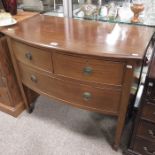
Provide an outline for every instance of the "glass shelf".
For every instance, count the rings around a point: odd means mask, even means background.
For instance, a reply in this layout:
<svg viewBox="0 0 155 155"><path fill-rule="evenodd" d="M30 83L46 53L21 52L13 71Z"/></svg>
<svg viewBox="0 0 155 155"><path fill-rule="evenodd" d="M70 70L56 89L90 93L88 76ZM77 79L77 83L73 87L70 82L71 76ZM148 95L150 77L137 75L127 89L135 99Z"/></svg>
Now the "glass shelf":
<svg viewBox="0 0 155 155"><path fill-rule="evenodd" d="M124 21L119 19L111 20L107 19L109 18L97 17L83 17L85 18L78 17L74 17L74 19L85 20L89 20L100 21L112 23L116 23L127 24L133 25L144 26L155 27L155 20L154 23L149 23L149 20L148 23L146 22L135 23L131 23L131 21L130 20L126 20Z"/></svg>
<svg viewBox="0 0 155 155"><path fill-rule="evenodd" d="M140 15L141 21L140 23L131 23L130 21L133 15L133 14L130 8L130 0L40 0L22 0L22 2L19 6L23 9L26 10L37 11L46 15L53 16L57 16L61 17L65 16L66 17L70 17L83 20L87 19L88 20L93 20L106 22L115 23L131 24L143 26L150 26L155 27L155 0L143 0L145 1L144 6L144 12ZM83 6L89 3L90 5L85 9L89 9L89 7L95 8L97 12L94 12L94 15L85 16L85 15L82 9ZM109 14L110 10L112 14L116 14L114 18L109 18ZM111 4L113 4L113 9L111 9ZM107 10L107 14L106 16L106 12Z"/></svg>
<svg viewBox="0 0 155 155"><path fill-rule="evenodd" d="M109 3L108 4L106 0L83 0L72 0L72 13L73 18L78 19L85 20L93 20L106 22L115 23L132 24L142 26L148 26L155 27L155 0L146 0L146 2L144 4L145 8L143 12L140 15L140 22L138 23L132 23L131 20L132 16L133 18L133 13L130 8L130 0L118 1L113 1ZM87 7L89 10L92 6L96 6L97 12L97 14L93 15L86 16L85 14ZM110 17L108 13L109 13L111 8L112 8L113 14L115 13L115 17L114 15L113 18L108 18ZM84 8L85 6L86 8L86 9ZM116 14L115 12L113 11L116 11Z"/></svg>

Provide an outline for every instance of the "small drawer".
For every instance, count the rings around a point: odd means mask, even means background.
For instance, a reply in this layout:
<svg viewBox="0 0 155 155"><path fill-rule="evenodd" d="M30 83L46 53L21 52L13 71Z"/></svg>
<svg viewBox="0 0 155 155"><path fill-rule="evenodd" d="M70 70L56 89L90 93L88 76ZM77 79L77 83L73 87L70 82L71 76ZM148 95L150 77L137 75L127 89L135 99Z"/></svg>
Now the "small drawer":
<svg viewBox="0 0 155 155"><path fill-rule="evenodd" d="M43 50L29 46L25 44L15 41L12 40L12 44L13 50L15 54L17 60L30 66L36 67L37 68L48 72L52 72L53 68L52 66L52 62L51 53L44 50Z"/></svg>
<svg viewBox="0 0 155 155"><path fill-rule="evenodd" d="M150 79L148 79L150 80L146 82L147 91L146 92L146 98L153 103L155 103L155 81Z"/></svg>
<svg viewBox="0 0 155 155"><path fill-rule="evenodd" d="M93 59L89 58L84 58L77 56L66 55L64 54L58 53L54 53L53 55L54 73L58 75L67 77L84 81L106 84L115 85L122 85L123 81L124 68L125 64L121 62L114 62L110 61Z"/></svg>
<svg viewBox="0 0 155 155"><path fill-rule="evenodd" d="M0 103L5 104L3 105L8 105L9 107L10 103L9 96L7 90L7 88L3 87L1 87L0 90Z"/></svg>
<svg viewBox="0 0 155 155"><path fill-rule="evenodd" d="M141 114L143 118L151 121L155 123L155 105L151 103L145 103L145 104L142 109L142 114Z"/></svg>
<svg viewBox="0 0 155 155"><path fill-rule="evenodd" d="M145 140L141 138L136 138L134 145L134 151L135 151L141 154L142 155L154 155L155 153L155 143L151 143L150 141Z"/></svg>
<svg viewBox="0 0 155 155"><path fill-rule="evenodd" d="M74 105L83 107L83 108L101 112L109 113L110 114L117 115L119 111L121 93L122 92L118 90L100 89L98 88L85 85L80 85L79 83L75 82L69 82L49 76L41 72L39 72L20 63L19 65L22 81L25 85L38 92L42 92L42 93L47 95L61 100Z"/></svg>
<svg viewBox="0 0 155 155"><path fill-rule="evenodd" d="M155 124L151 123L150 123L146 121L141 120L138 127L137 134L139 136L152 141L155 142Z"/></svg>

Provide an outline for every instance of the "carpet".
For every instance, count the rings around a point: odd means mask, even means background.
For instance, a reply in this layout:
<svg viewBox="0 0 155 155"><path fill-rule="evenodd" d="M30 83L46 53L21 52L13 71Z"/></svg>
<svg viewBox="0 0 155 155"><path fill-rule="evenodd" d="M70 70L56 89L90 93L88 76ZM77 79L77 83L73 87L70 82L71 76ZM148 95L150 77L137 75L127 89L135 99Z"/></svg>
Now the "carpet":
<svg viewBox="0 0 155 155"><path fill-rule="evenodd" d="M4 113L0 112L0 155L122 155L122 152L126 147L129 137L130 123L126 124L126 129L123 136L120 149L117 152L112 149L110 144L111 144L114 137L115 126L116 122L116 118L110 117L95 113L84 110L79 109L72 106L56 102L46 97L41 96L37 99L34 112L32 114L28 114L25 110L18 118L14 118Z"/></svg>

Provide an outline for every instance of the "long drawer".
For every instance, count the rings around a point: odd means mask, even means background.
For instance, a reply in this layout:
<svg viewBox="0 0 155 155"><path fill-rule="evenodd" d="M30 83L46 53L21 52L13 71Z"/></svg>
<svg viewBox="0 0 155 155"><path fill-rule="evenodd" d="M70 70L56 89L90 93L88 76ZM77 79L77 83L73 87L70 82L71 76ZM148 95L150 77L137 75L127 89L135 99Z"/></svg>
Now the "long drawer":
<svg viewBox="0 0 155 155"><path fill-rule="evenodd" d="M155 124L153 123L152 123L145 121L141 120L139 123L138 127L137 134L139 137L142 137L151 141L155 143Z"/></svg>
<svg viewBox="0 0 155 155"><path fill-rule="evenodd" d="M122 85L123 79L124 69L125 63L121 62L117 62L102 60L87 58L78 57L78 56L67 55L59 53L53 53L53 59L54 69L54 73L58 75L67 77L80 80L93 82L106 84L115 85Z"/></svg>
<svg viewBox="0 0 155 155"><path fill-rule="evenodd" d="M134 151L138 152L139 153L141 154L139 155L154 155L155 153L155 143L151 143L148 141L141 138L136 138L134 145Z"/></svg>
<svg viewBox="0 0 155 155"><path fill-rule="evenodd" d="M95 88L90 86L77 84L79 83L68 82L48 76L42 72L39 72L21 63L19 63L19 67L21 75L22 81L25 85L29 86L32 89L39 92L43 92L43 93L56 98L75 105L80 106L84 108L88 108L93 110L97 109L99 111L112 114L117 115L119 111L119 104L121 95L121 91L117 90L103 89Z"/></svg>
<svg viewBox="0 0 155 155"><path fill-rule="evenodd" d="M17 60L30 66L36 67L37 68L48 72L52 72L53 71L52 62L51 53L47 51L42 50L38 48L35 48L25 44L15 41L12 40L12 45L15 55L17 59Z"/></svg>
<svg viewBox="0 0 155 155"><path fill-rule="evenodd" d="M141 113L142 118L146 119L155 123L155 104L149 103L149 102L145 104L142 109L142 115Z"/></svg>

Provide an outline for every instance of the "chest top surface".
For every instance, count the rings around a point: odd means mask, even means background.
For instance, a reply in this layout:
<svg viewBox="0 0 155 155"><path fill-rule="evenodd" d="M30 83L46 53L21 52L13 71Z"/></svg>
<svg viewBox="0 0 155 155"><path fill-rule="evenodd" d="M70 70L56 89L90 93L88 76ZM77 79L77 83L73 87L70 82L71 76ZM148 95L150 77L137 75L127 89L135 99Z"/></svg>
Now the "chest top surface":
<svg viewBox="0 0 155 155"><path fill-rule="evenodd" d="M99 56L116 58L137 59L143 59L147 47L152 37L154 32L154 28L145 27L141 26L137 26L118 24L107 23L91 21L78 20L67 18L53 17L41 15L37 15L33 17L23 21L9 28L5 28L1 29L1 32L15 39L31 44L43 47L53 48L79 54Z"/></svg>

